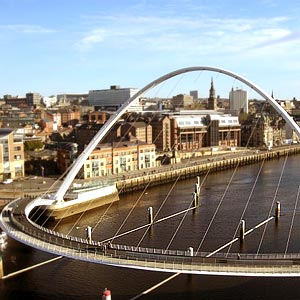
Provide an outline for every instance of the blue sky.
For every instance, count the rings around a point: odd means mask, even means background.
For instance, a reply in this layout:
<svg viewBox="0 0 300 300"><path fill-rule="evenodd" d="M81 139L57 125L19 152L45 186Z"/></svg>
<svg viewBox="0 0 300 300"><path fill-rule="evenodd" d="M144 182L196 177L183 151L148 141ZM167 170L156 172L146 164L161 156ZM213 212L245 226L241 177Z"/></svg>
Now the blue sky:
<svg viewBox="0 0 300 300"><path fill-rule="evenodd" d="M1 69L0 94L24 95L28 91L38 92L45 96L61 93L86 93L92 89L103 89L116 84L125 87L141 88L153 80L171 71L190 66L212 66L226 69L246 77L268 92L274 91L274 96L281 99L300 98L300 1L290 0L233 1L219 0L212 1L192 0L151 1L139 0L0 0L0 65ZM209 86L198 78L193 84L182 82L177 91L186 92L190 89L199 89L200 95L207 96ZM230 88L238 83L230 81L223 87L220 78L215 91L222 96L227 96ZM206 74L216 80L216 75Z"/></svg>

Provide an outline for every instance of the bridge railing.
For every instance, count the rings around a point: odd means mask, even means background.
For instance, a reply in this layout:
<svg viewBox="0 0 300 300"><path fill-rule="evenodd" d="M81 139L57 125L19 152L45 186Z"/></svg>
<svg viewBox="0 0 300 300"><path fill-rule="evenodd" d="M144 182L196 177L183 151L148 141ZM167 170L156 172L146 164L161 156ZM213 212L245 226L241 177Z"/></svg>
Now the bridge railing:
<svg viewBox="0 0 300 300"><path fill-rule="evenodd" d="M240 254L238 259L237 254L228 254L227 257L223 254L218 253L213 257L207 258L205 252L201 252L197 253L192 257L188 251L178 250L170 250L114 244L103 243L96 241L89 242L87 239L71 236L37 225L33 227L25 226L23 222L25 217L8 211L6 216L10 222L5 222L8 230L12 232L17 236L21 236L24 232L26 235L26 239L32 244L38 245L41 249L55 249L56 253L62 255L67 254L75 258L79 257L89 261L102 261L106 263L119 264L124 265L129 264L147 268L155 267L155 268L171 270L204 270L221 270L233 268L244 272L250 267L252 272L257 269L257 273L266 271L276 273L286 273L291 272L291 267L300 267L300 254L263 254L259 255L251 254ZM8 224L14 224L14 227Z"/></svg>

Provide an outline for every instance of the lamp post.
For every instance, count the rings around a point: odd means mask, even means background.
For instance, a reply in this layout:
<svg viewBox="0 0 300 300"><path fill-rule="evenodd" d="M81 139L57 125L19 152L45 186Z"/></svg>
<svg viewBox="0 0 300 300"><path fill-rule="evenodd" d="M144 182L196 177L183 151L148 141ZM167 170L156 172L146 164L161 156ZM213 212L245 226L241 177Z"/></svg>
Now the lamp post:
<svg viewBox="0 0 300 300"><path fill-rule="evenodd" d="M42 177L44 177L44 168L45 167L41 166Z"/></svg>

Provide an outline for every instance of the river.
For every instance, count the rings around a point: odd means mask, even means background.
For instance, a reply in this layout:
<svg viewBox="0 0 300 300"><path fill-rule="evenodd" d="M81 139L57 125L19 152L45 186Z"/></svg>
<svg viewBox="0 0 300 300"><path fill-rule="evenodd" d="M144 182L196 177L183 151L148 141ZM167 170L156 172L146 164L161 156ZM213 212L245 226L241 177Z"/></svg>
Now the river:
<svg viewBox="0 0 300 300"><path fill-rule="evenodd" d="M300 155L280 159L243 167L236 170L228 170L218 173L210 174L207 178L201 177L202 187L199 207L193 212L188 212L184 218L184 214L155 225L147 232L142 230L115 240L116 243L185 250L189 247L203 251L213 251L230 240L235 236L242 214L248 230L274 214L274 202L281 201L281 216L278 224L274 221L248 235L243 245L235 244L230 248L230 252L267 253L279 252L300 253L300 230L299 207L292 222L300 179ZM106 287L112 291L112 300L128 300L171 275L170 273L143 271L106 266L63 258L55 262L45 265L12 278L0 281L0 299L11 300L24 299L39 300L68 299L95 300L102 299L102 292ZM171 191L172 183L147 189L143 195L141 190L131 194L121 195L121 200L108 207L99 208L76 218L65 220L57 225L59 231L85 237L87 225L93 227L93 239L102 240L146 223L148 218L147 211L149 205L153 207L154 215L158 212L159 218L187 209L192 200L196 178L178 182ZM263 278L251 277L188 275L182 274L169 282L141 298L164 300L174 299L221 300L300 299L300 278ZM30 248L9 238L8 243L2 251L5 273L10 272L50 259L53 255Z"/></svg>

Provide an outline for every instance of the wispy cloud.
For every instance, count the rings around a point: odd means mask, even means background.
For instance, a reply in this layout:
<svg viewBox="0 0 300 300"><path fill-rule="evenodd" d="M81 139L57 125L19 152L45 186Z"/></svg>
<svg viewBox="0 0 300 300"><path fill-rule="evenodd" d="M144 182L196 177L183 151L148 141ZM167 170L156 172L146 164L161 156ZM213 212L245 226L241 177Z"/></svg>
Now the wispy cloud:
<svg viewBox="0 0 300 300"><path fill-rule="evenodd" d="M88 50L94 45L100 43L105 40L108 36L112 35L112 33L110 34L108 30L100 28L92 30L85 35L82 39L75 44L75 45L78 49L83 50L83 51Z"/></svg>
<svg viewBox="0 0 300 300"><path fill-rule="evenodd" d="M226 52L240 52L250 48L266 47L273 42L290 42L288 37L297 36L290 30L286 28L286 24L291 20L287 17L259 18L213 18L204 15L197 18L193 16L176 17L156 16L141 16L119 15L114 15L110 16L93 16L91 19L94 24L90 24L91 29L86 32L83 36L76 44L77 49L86 51L95 48L100 44L104 44L108 46L112 42L114 46L118 45L126 48L135 47L139 45L155 51L180 51L185 50L189 52L194 51L199 51L208 53L218 51L219 53Z"/></svg>
<svg viewBox="0 0 300 300"><path fill-rule="evenodd" d="M22 24L9 24L7 25L0 25L0 30L3 30L12 31L16 33L31 34L41 34L57 32L55 30L43 27L38 25Z"/></svg>

